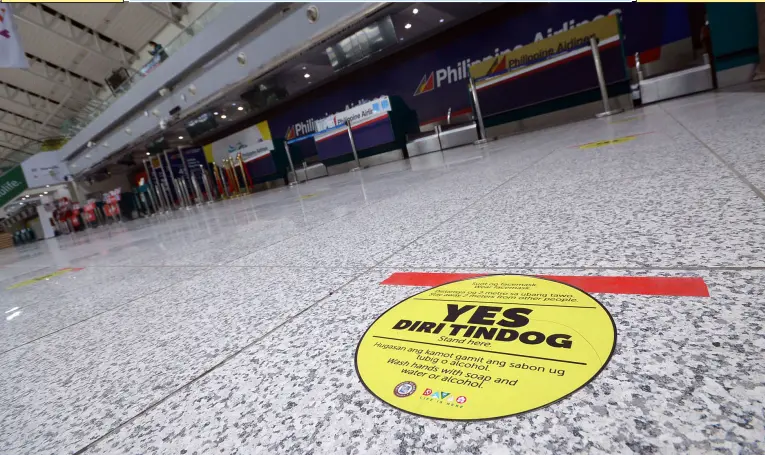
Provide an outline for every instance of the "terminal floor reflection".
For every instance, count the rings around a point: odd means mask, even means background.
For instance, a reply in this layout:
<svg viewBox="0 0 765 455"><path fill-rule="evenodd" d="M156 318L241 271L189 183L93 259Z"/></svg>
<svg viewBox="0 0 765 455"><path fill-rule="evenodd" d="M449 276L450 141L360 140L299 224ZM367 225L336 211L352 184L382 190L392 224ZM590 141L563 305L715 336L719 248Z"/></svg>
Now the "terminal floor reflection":
<svg viewBox="0 0 765 455"><path fill-rule="evenodd" d="M0 252L0 427L0 454L236 453L240 454L601 453L765 453L765 338L762 299L765 278L765 131L761 126L765 92L751 86L734 91L703 94L621 114L502 139L482 148L466 147L241 198ZM395 272L521 273L538 275L702 277L710 297L593 293L613 316L618 336L612 358L596 379L566 399L529 413L481 422L449 422L410 415L385 404L363 388L354 368L354 353L362 334L383 311L426 287L380 284ZM76 269L9 290L13 285L69 267ZM583 148L579 145L633 136L627 140Z"/></svg>

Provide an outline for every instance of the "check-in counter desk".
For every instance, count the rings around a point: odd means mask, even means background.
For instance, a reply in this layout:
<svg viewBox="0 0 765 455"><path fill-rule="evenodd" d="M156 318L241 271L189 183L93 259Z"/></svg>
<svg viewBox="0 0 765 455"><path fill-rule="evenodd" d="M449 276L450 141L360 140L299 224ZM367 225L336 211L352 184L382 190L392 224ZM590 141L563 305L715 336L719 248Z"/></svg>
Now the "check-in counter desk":
<svg viewBox="0 0 765 455"><path fill-rule="evenodd" d="M317 122L317 133L313 134L318 160L327 167L328 173L344 172L356 165L353 152L352 139L362 166L369 166L402 159L407 156L406 140L407 134L419 129L416 114L411 110L397 97L390 97L385 96L342 112L330 116ZM349 126L352 137L349 133Z"/></svg>
<svg viewBox="0 0 765 455"><path fill-rule="evenodd" d="M415 135L410 135L407 147L410 157L457 147L474 143L478 138L477 128L474 122L443 126L439 125L432 131Z"/></svg>

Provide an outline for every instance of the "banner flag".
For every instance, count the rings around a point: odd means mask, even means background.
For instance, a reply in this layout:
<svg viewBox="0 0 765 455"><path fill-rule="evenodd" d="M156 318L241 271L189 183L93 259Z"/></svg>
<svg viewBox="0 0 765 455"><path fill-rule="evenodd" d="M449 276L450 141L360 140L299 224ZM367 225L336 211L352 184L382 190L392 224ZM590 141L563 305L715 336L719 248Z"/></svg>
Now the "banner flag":
<svg viewBox="0 0 765 455"><path fill-rule="evenodd" d="M14 21L13 15L10 4L0 3L0 68L15 68L26 69L29 67Z"/></svg>

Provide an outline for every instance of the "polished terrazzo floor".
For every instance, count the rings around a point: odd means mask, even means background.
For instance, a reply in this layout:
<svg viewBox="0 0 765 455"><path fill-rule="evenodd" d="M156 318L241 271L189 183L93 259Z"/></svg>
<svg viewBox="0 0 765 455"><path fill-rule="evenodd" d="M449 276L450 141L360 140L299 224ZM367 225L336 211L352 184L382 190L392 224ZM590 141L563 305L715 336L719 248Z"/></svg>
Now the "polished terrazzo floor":
<svg viewBox="0 0 765 455"><path fill-rule="evenodd" d="M597 119L503 139L480 149L471 146L232 200L0 252L0 410L0 454L356 454L765 453L765 162L764 85L664 102L607 119ZM485 422L446 422L405 414L377 400L361 385L354 368L354 349L365 330L385 309L425 288L379 284L392 273L413 271L467 272L618 276L687 276L704 278L711 297L595 294L613 315L618 333L616 351L604 371L590 384L566 399L531 413ZM67 267L80 268L18 288L12 285ZM583 150L577 145L634 135L633 140Z"/></svg>

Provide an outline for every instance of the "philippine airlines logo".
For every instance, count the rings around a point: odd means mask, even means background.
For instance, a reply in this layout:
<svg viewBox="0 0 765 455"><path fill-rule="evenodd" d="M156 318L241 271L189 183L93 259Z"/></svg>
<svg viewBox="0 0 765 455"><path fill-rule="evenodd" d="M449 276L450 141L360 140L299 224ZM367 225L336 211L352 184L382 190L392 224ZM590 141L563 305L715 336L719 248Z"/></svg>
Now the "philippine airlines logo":
<svg viewBox="0 0 765 455"><path fill-rule="evenodd" d="M434 81L434 72L432 72L428 75L424 75L417 88L415 92L414 91L414 96L417 96L421 94L429 92L434 90L435 86Z"/></svg>
<svg viewBox="0 0 765 455"><path fill-rule="evenodd" d="M296 137L294 125L289 127L285 136L285 139L288 140L294 139Z"/></svg>

